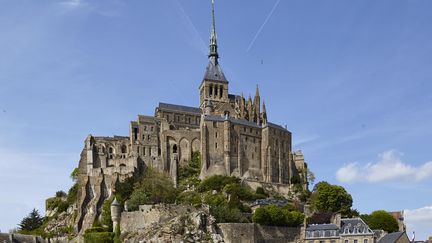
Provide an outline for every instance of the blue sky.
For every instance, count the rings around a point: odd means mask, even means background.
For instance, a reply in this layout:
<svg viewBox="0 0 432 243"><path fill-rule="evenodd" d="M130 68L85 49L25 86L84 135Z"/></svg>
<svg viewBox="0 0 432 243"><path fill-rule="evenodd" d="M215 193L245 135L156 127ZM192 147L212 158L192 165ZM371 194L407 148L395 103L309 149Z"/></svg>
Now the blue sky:
<svg viewBox="0 0 432 243"><path fill-rule="evenodd" d="M353 195L355 208L366 214L378 209L405 210L409 231L416 230L418 240L432 235L432 128L432 0L332 0L322 1L302 0L236 1L216 0L216 21L221 64L230 82L230 93L253 94L257 83L266 104L269 118L272 122L287 126L292 131L295 149L301 149L317 179L343 185ZM153 115L155 106L161 101L194 106L198 105L198 90L207 62L206 58L210 27L210 1L196 0L148 0L144 1L100 0L0 0L0 189L0 230L4 232L13 227L34 207L43 211L45 199L61 189L66 190L72 185L68 175L77 164L86 135L128 135L128 121L136 119L137 114Z"/></svg>

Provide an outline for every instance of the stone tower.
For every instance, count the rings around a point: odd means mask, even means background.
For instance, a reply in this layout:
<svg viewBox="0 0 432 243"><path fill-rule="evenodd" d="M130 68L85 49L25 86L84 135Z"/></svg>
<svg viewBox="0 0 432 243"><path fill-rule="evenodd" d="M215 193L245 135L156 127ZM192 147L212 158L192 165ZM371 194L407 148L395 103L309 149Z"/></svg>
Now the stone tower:
<svg viewBox="0 0 432 243"><path fill-rule="evenodd" d="M121 211L120 205L117 200L116 198L115 198L111 205L111 216L113 224L113 232L115 232L116 228L120 225Z"/></svg>

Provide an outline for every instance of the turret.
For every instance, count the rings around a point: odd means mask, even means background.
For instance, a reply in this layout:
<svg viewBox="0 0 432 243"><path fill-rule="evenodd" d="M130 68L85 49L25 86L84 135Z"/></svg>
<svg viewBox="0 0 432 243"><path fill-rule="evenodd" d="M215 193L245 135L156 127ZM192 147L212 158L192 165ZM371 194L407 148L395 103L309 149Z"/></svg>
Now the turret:
<svg viewBox="0 0 432 243"><path fill-rule="evenodd" d="M121 209L120 205L117 200L116 198L115 198L111 205L111 217L113 224L113 232L115 232L116 228L119 226L121 217Z"/></svg>
<svg viewBox="0 0 432 243"><path fill-rule="evenodd" d="M264 125L267 124L267 115L265 103L263 100L262 115L261 114L262 118L262 122Z"/></svg>

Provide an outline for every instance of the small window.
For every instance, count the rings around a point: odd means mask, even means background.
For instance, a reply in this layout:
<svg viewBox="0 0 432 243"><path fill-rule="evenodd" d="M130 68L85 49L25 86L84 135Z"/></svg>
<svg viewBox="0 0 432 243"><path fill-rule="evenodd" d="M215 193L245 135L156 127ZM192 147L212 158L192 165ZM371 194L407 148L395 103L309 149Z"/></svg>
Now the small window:
<svg viewBox="0 0 432 243"><path fill-rule="evenodd" d="M152 125L150 129L151 131L152 132L153 132L153 128L154 129Z"/></svg>
<svg viewBox="0 0 432 243"><path fill-rule="evenodd" d="M368 243L368 239L364 239L364 243Z"/></svg>
<svg viewBox="0 0 432 243"><path fill-rule="evenodd" d="M213 123L213 127L216 128L217 128L217 122L215 120Z"/></svg>
<svg viewBox="0 0 432 243"><path fill-rule="evenodd" d="M345 240L344 243L349 243L349 240Z"/></svg>
<svg viewBox="0 0 432 243"><path fill-rule="evenodd" d="M218 138L218 133L216 131L215 136L215 138Z"/></svg>
<svg viewBox="0 0 432 243"><path fill-rule="evenodd" d="M144 131L147 131L147 126L144 126Z"/></svg>
<svg viewBox="0 0 432 243"><path fill-rule="evenodd" d="M250 127L250 133L254 132L253 131L252 127L251 129Z"/></svg>
<svg viewBox="0 0 432 243"><path fill-rule="evenodd" d="M138 128L133 128L133 131L134 135L133 133L134 137L134 140L137 140L138 138Z"/></svg>
<svg viewBox="0 0 432 243"><path fill-rule="evenodd" d="M218 148L218 144L216 142L215 144L215 148L217 149Z"/></svg>
<svg viewBox="0 0 432 243"><path fill-rule="evenodd" d="M358 239L357 241L355 238L354 243L358 243Z"/></svg>
<svg viewBox="0 0 432 243"><path fill-rule="evenodd" d="M143 155L146 156L146 147L144 147L143 150Z"/></svg>

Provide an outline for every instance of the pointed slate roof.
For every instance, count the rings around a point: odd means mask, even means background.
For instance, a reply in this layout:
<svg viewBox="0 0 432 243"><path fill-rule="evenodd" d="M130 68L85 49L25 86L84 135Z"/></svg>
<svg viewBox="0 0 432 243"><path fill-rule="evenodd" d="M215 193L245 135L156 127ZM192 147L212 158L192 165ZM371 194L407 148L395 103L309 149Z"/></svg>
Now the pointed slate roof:
<svg viewBox="0 0 432 243"><path fill-rule="evenodd" d="M205 75L204 76L204 80L214 81L227 82L228 82L223 72L221 67L217 61L218 60L214 57L210 57L209 63L206 69Z"/></svg>

